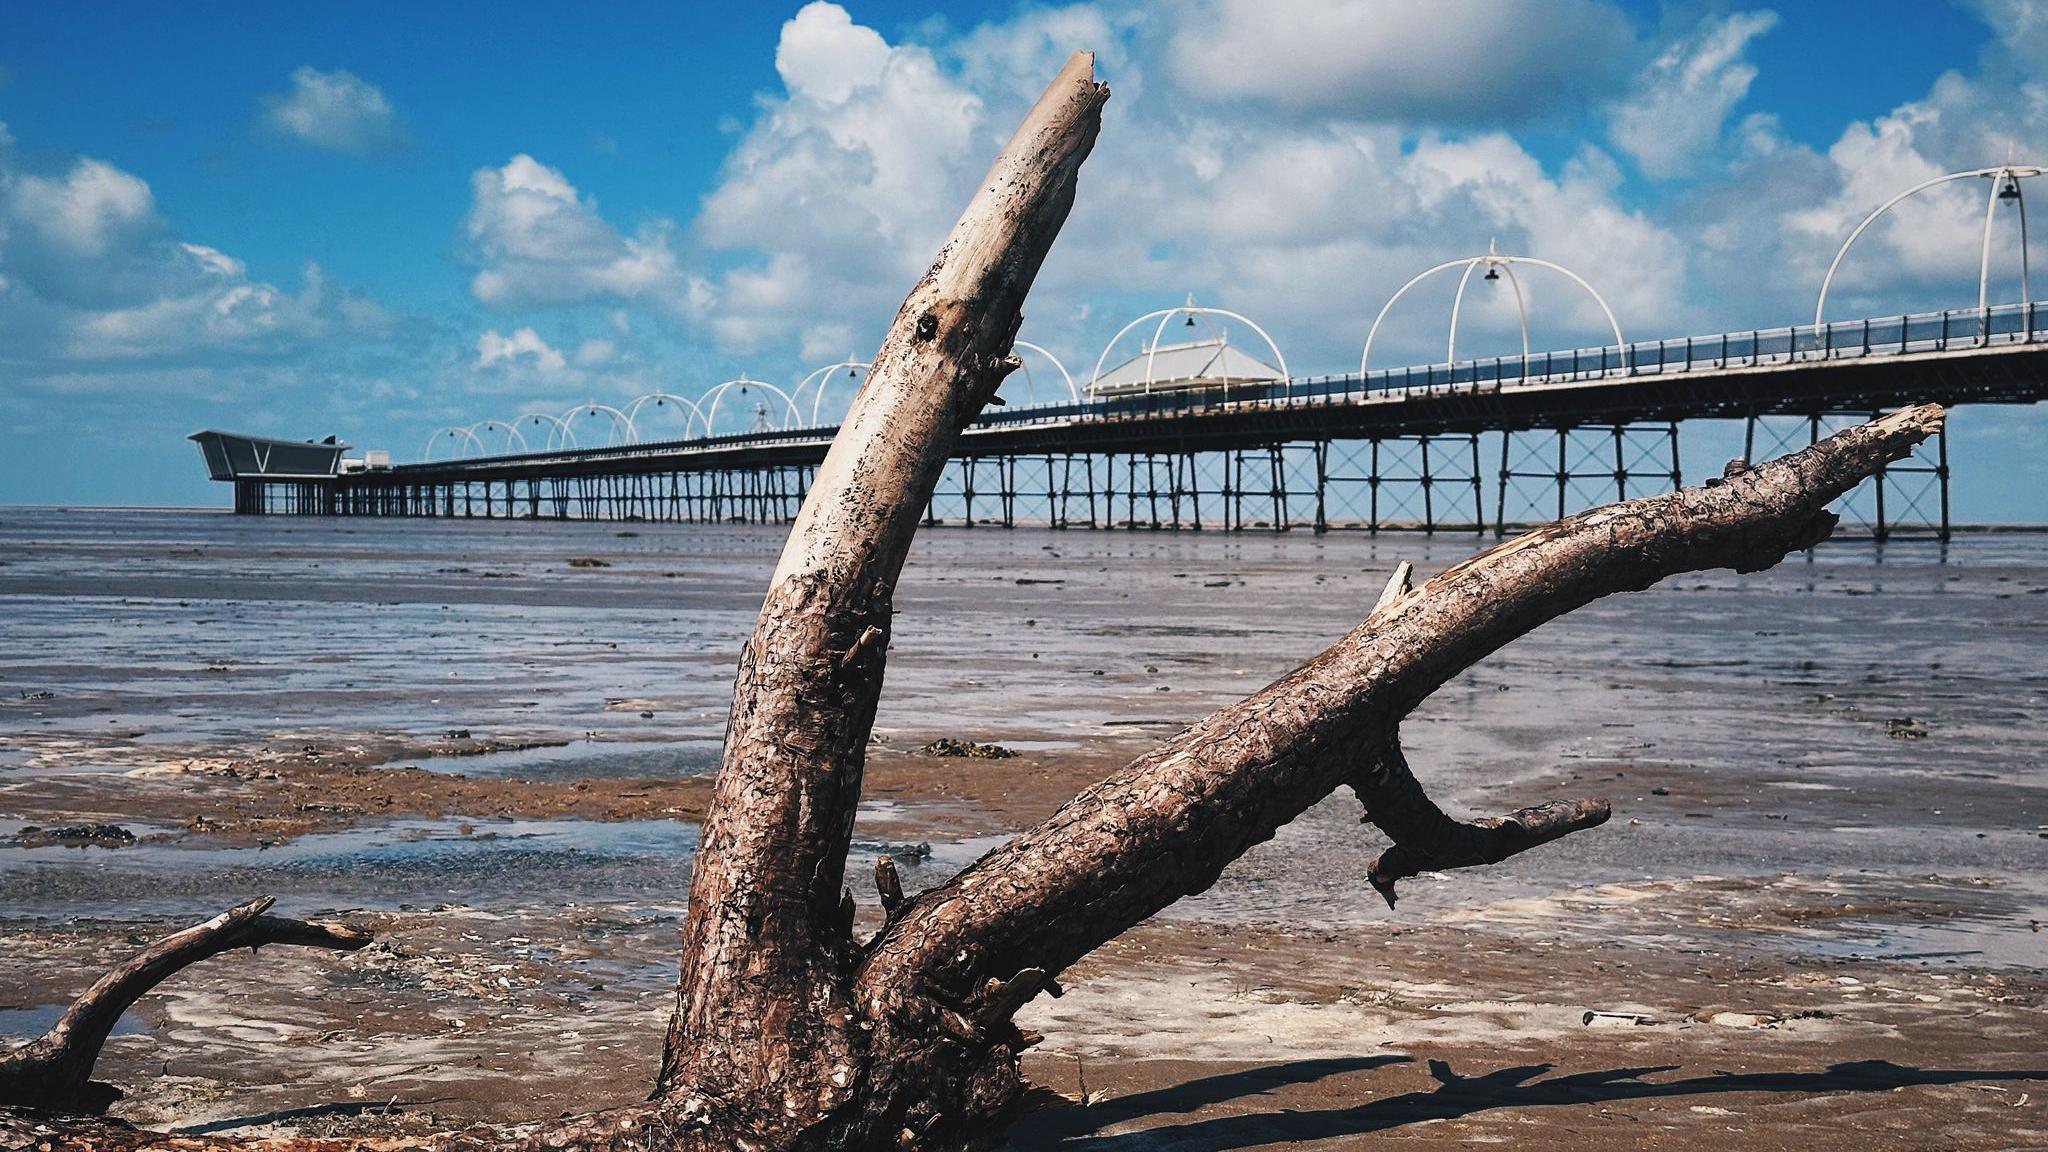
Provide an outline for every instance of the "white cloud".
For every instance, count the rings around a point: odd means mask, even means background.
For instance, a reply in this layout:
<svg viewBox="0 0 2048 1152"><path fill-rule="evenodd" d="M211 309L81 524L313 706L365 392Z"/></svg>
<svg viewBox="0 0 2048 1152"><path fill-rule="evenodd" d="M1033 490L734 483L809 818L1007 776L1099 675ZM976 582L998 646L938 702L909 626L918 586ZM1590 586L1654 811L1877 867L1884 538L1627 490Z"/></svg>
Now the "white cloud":
<svg viewBox="0 0 2048 1152"><path fill-rule="evenodd" d="M811 3L783 26L776 58L787 96L766 101L763 112L727 159L721 182L706 200L696 228L706 245L738 256L702 300L715 338L728 349L749 350L784 341L814 345L837 338L849 316L868 317L893 305L939 244L994 150L986 138L982 97L948 74L931 51L914 45L891 46L831 3Z"/></svg>
<svg viewBox="0 0 2048 1152"><path fill-rule="evenodd" d="M324 71L305 65L292 71L290 92L265 96L265 122L276 132L306 146L333 151L362 154L391 150L403 139L396 110L379 88L345 70Z"/></svg>
<svg viewBox="0 0 2048 1152"><path fill-rule="evenodd" d="M594 202L584 199L562 172L521 153L501 167L480 169L472 176L472 202L464 227L482 269L472 278L472 293L485 304L505 308L569 304L602 299L638 301L680 312L688 307L699 290L682 271L670 244L674 225L665 219L651 221L630 237L604 219Z"/></svg>
<svg viewBox="0 0 2048 1152"><path fill-rule="evenodd" d="M1696 174L1719 150L1723 127L1730 113L1746 96L1758 70L1742 56L1749 42L1777 25L1776 13L1762 11L1737 13L1705 22L1692 36L1667 46L1637 79L1629 97L1614 111L1609 132L1614 144L1635 158L1645 174L1659 180Z"/></svg>
<svg viewBox="0 0 2048 1152"><path fill-rule="evenodd" d="M525 327L516 330L508 338L494 329L481 334L476 343L476 367L481 369L499 365L511 367L526 363L543 373L559 373L566 365L566 357L539 336L533 328Z"/></svg>
<svg viewBox="0 0 2048 1152"><path fill-rule="evenodd" d="M612 361L618 354L618 344L613 340L592 338L582 342L575 355L575 360L578 365L584 367L598 366Z"/></svg>
<svg viewBox="0 0 2048 1152"><path fill-rule="evenodd" d="M1428 141L1417 147L1411 160L1411 181L1422 193L1421 208L1482 221L1517 253L1544 258L1564 266L1586 279L1617 313L1631 339L1649 335L1648 329L1684 322L1687 305L1684 289L1688 258L1681 243L1670 231L1639 210L1627 210L1618 201L1619 174L1606 154L1588 148L1553 179L1510 137L1495 135L1468 141ZM1600 332L1606 320L1591 298L1574 284L1540 272L1529 273L1524 288L1532 293L1531 323L1566 324L1566 332Z"/></svg>
<svg viewBox="0 0 2048 1152"><path fill-rule="evenodd" d="M305 264L296 287L281 287L253 274L242 260L211 246L179 237L162 214L146 180L90 156L40 168L0 147L0 345L9 361L9 381L42 392L123 394L180 389L229 394L324 355L372 356L397 327L392 317L361 295L329 285L316 265Z"/></svg>
<svg viewBox="0 0 2048 1152"><path fill-rule="evenodd" d="M844 103L858 90L876 85L893 52L888 44L875 30L854 24L845 9L824 0L813 0L784 25L775 54L775 66L791 96L828 105Z"/></svg>
<svg viewBox="0 0 2048 1152"><path fill-rule="evenodd" d="M722 348L796 350L807 363L868 352L908 285L929 260L1013 121L1074 46L1104 47L1097 64L1116 91L1073 213L1033 293L1027 336L1053 345L1076 373L1088 370L1104 337L1128 315L1179 302L1185 292L1251 313L1275 332L1293 364L1325 370L1354 362L1372 312L1408 276L1450 256L1475 254L1497 235L1506 250L1552 257L1579 270L1613 298L1626 326L1682 306L1685 259L1679 244L1645 214L1622 209L1614 164L1595 150L1553 174L1508 135L1415 141L1371 118L1310 122L1289 112L1251 116L1196 97L1214 94L1174 69L1154 81L1124 43L1134 24L1089 6L1030 11L1007 23L981 26L942 45L892 45L830 4L811 4L783 28L784 96L764 99L697 223L706 244L742 258L717 276L701 318ZM1600 338L1606 321L1573 287L1532 277L1532 322L1564 344ZM1441 355L1441 321L1420 301L1416 313L1392 325L1413 355ZM1514 324L1512 307L1485 297L1467 303L1474 343ZM1414 18L1394 6L1342 13L1351 22ZM1563 12L1606 28L1610 11L1587 4ZM1521 30L1535 19L1527 8L1488 8Z"/></svg>
<svg viewBox="0 0 2048 1152"><path fill-rule="evenodd" d="M2038 77L2048 72L2048 5L2039 0L1964 0L1997 34L1995 45L2010 63L2026 74Z"/></svg>
<svg viewBox="0 0 2048 1152"><path fill-rule="evenodd" d="M52 248L70 255L89 258L102 257L119 242L149 231L155 224L155 206L148 183L99 160L81 159L60 179L25 174L12 182L12 207L15 218Z"/></svg>
<svg viewBox="0 0 2048 1152"><path fill-rule="evenodd" d="M1627 20L1613 4L1592 0L1213 0L1173 11L1168 59L1179 86L1192 95L1252 99L1287 108L1332 112L1370 120L1444 123L1515 122L1578 106L1610 84L1635 46Z"/></svg>

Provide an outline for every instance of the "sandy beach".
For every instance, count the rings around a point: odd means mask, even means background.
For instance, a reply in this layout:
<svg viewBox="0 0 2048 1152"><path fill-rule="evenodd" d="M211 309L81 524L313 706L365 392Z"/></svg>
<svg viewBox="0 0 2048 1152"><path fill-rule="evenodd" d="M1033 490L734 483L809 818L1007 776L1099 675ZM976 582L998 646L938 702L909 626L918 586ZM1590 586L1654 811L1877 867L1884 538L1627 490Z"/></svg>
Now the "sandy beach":
<svg viewBox="0 0 2048 1152"><path fill-rule="evenodd" d="M1438 693L1405 726L1410 762L1450 808L1481 815L1570 794L1608 796L1612 823L1489 869L1415 880L1392 910L1362 880L1382 841L1341 791L1229 868L1221 881L1091 956L1019 1016L1047 1038L1026 1062L1042 1104L1013 1133L1013 1149L1228 1149L1564 1143L1591 1148L2014 1148L2048 1146L2047 660L2048 536L1999 533L1936 544L1836 542L1757 576L1710 572L1597 604L1508 647ZM105 965L157 934L252 896L376 928L380 943L348 955L273 950L209 961L142 1001L107 1050L100 1076L130 1090L117 1117L197 1133L425 1131L467 1118L512 1119L633 1100L648 1090L667 1013L691 853L718 751L731 670L780 543L773 530L612 524L329 522L200 514L0 510L0 1035L31 1035ZM1433 572L1490 539L952 529L924 534L906 572L850 877L862 924L879 924L872 860L890 853L913 889L940 881L1163 736L1294 666L1358 622L1399 560ZM966 759L924 751L941 738L1000 745L1014 756Z"/></svg>

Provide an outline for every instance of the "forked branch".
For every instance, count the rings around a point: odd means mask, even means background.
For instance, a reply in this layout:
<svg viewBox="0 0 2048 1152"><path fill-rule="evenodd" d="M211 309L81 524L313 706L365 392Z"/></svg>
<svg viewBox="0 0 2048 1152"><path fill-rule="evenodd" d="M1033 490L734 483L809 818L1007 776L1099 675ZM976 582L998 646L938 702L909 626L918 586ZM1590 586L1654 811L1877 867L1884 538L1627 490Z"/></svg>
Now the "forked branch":
<svg viewBox="0 0 2048 1152"><path fill-rule="evenodd" d="M373 942L371 932L349 926L267 915L275 899L265 897L247 902L199 924L164 937L107 972L80 996L45 1035L0 1056L0 1105L99 1112L118 1095L112 1089L92 1090L91 1074L98 1055L120 1016L138 999L167 978L186 967L232 949L281 944L351 951Z"/></svg>
<svg viewBox="0 0 2048 1152"><path fill-rule="evenodd" d="M1413 590L1398 576L1364 624L1311 661L1247 699L1210 716L1065 805L1046 821L899 910L870 953L856 983L861 992L909 986L972 989L1030 967L1055 977L1074 961L1185 895L1206 889L1228 864L1343 783L1365 782L1361 795L1398 844L1376 869L1384 885L1417 870L1491 861L1605 819L1604 804L1586 801L1527 810L1502 819L1459 825L1435 809L1394 753L1400 721L1439 686L1510 641L1601 596L1648 587L1673 573L1723 567L1756 572L1827 537L1836 522L1825 506L1939 429L1943 410L1926 404L1842 432L1794 455L1698 487L1604 507L1540 528L1455 565Z"/></svg>
<svg viewBox="0 0 2048 1152"><path fill-rule="evenodd" d="M1392 908L1396 904L1396 881L1425 872L1498 863L1531 848L1607 822L1611 809L1606 799L1557 800L1504 815L1464 822L1450 818L1430 799L1410 769L1396 740L1389 739L1382 751L1349 783L1366 810L1366 817L1395 843L1371 864L1366 878Z"/></svg>

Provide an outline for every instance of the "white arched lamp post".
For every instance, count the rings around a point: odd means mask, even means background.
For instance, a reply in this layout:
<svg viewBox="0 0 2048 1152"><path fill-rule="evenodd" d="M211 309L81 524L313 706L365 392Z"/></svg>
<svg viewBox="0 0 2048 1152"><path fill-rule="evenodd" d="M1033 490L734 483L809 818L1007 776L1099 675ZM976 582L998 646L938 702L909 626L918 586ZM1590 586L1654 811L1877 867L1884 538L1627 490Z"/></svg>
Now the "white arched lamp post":
<svg viewBox="0 0 2048 1152"><path fill-rule="evenodd" d="M703 414L696 403L685 397L658 390L638 397L627 406L624 412L630 442L639 443L643 439L636 421L644 406L650 403L659 408L672 408L682 413L684 418L684 427L681 439L688 440L695 425L703 421Z"/></svg>
<svg viewBox="0 0 2048 1152"><path fill-rule="evenodd" d="M1021 340L1013 340L1013 348L1034 353L1048 361L1058 372L1068 393L1070 402L1079 402L1080 394L1070 374L1058 357L1047 349L1037 344ZM1037 400L1028 362L1020 356L1021 372L1025 379L1028 402L1035 405Z"/></svg>
<svg viewBox="0 0 2048 1152"><path fill-rule="evenodd" d="M564 429L569 428L577 417L588 415L593 416L601 414L608 417L612 431L612 444L624 443L631 444L635 439L632 424L624 412L612 406L595 402L588 402L567 410L559 420Z"/></svg>
<svg viewBox="0 0 2048 1152"><path fill-rule="evenodd" d="M1604 298L1590 283L1571 270L1553 262L1533 257L1500 254L1492 242L1484 255L1444 262L1413 277L1392 295L1379 312L1369 330L1361 355L1360 378L1365 377L1369 370L1370 356L1378 331L1395 304L1409 291L1424 280L1452 268L1462 268L1450 318L1446 363L1455 365L1457 332L1463 297L1474 269L1486 268L1485 280L1497 280L1504 274L1515 294L1521 329L1522 352L1525 364L1531 353L1526 304L1513 269L1518 264L1559 272L1591 295L1609 323L1625 374L1630 368L1630 356L1627 344L1613 312Z"/></svg>
<svg viewBox="0 0 2048 1152"><path fill-rule="evenodd" d="M2004 165L1952 173L1926 180L1892 197L1863 219L1842 244L1825 274L1817 300L1814 321L1817 341L1825 337L1824 312L1831 283L1850 248L1878 219L1905 200L1921 192L1961 180L1988 178L1991 184L1987 196L1980 253L1979 311L1985 314L1988 323L1991 240L1997 206L2001 200L2011 200L2017 209L2020 233L2021 304L2031 305L2025 207L2021 181L2048 173L2048 169L2029 165L2015 165L2009 161ZM2026 333L2031 334L2031 308L2022 308Z"/></svg>
<svg viewBox="0 0 2048 1152"><path fill-rule="evenodd" d="M547 428L547 436L544 442L546 451L574 449L577 445L573 432L566 421L552 414L544 412L528 412L517 418L513 423L537 429Z"/></svg>
<svg viewBox="0 0 2048 1152"><path fill-rule="evenodd" d="M1230 310L1195 305L1191 293L1187 303L1178 307L1149 312L1129 322L1105 345L1091 374L1089 392L1093 396L1108 357L1122 339L1142 324L1156 319L1158 323L1153 339L1145 348L1146 357L1145 392L1149 394L1153 380L1153 365L1166 327L1176 317L1185 316L1189 327L1194 325L1197 317L1201 317L1221 344L1227 344L1227 335L1213 323L1216 318L1242 323L1261 337L1273 354L1281 377L1276 383L1286 385L1291 379L1283 354L1275 341L1263 328L1246 316ZM1226 377L1223 388L1227 396L1229 382Z"/></svg>
<svg viewBox="0 0 2048 1152"><path fill-rule="evenodd" d="M485 455L486 451L482 442L469 427L452 426L439 429L430 435L423 448L422 462L432 462L435 447L445 439L453 440L457 443L456 454L458 458L462 455L461 445L466 443L474 450L476 455Z"/></svg>
<svg viewBox="0 0 2048 1152"><path fill-rule="evenodd" d="M719 405L727 393L736 388L742 392L755 387L771 393L782 401L789 422L778 427L790 427L801 421L803 417L794 400L789 394L775 385L742 377L724 382L712 388L698 401L705 415L707 437L716 435L715 422Z"/></svg>
<svg viewBox="0 0 2048 1152"><path fill-rule="evenodd" d="M481 444L483 435L492 432L503 432L505 436L505 446L507 454L511 452L516 443L519 454L527 453L530 449L524 437L516 426L493 419L485 419L469 427L469 431Z"/></svg>
<svg viewBox="0 0 2048 1152"><path fill-rule="evenodd" d="M844 360L819 367L803 378L789 394L792 400L799 400L806 388L813 388L813 397L810 407L810 422L813 427L818 426L821 416L821 402L828 382L837 371L844 369L849 378L869 369L868 365L849 356Z"/></svg>

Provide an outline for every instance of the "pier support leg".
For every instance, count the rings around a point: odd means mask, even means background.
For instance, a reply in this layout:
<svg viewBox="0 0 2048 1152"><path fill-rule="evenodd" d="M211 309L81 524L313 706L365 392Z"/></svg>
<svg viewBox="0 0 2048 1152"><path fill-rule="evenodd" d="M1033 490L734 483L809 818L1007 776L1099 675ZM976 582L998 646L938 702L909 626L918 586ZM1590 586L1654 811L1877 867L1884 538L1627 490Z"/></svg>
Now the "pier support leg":
<svg viewBox="0 0 2048 1152"><path fill-rule="evenodd" d="M1325 534L1328 530L1326 497L1328 480L1327 460L1329 447L1328 441L1316 441L1313 446L1315 470L1316 477L1314 531L1318 535Z"/></svg>
<svg viewBox="0 0 2048 1152"><path fill-rule="evenodd" d="M1436 527L1433 496L1434 478L1431 467L1431 438L1427 436L1419 437L1419 445L1421 465L1421 475L1420 479L1424 509L1424 530L1426 534L1434 534Z"/></svg>

